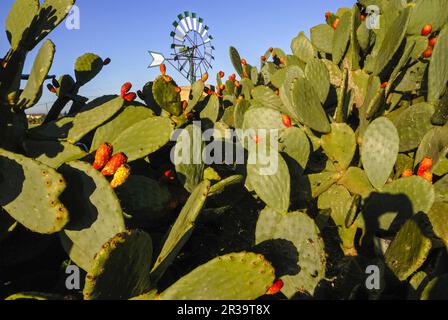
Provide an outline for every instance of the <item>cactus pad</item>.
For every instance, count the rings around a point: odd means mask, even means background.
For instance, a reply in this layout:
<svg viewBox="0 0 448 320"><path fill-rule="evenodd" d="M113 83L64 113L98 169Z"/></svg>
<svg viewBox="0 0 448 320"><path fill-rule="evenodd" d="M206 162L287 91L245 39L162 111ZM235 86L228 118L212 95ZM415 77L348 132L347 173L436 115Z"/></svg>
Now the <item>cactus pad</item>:
<svg viewBox="0 0 448 320"><path fill-rule="evenodd" d="M102 70L103 66L103 61L100 57L95 54L91 53L87 53L77 58L75 65L75 74L77 83L79 86L83 86L95 77Z"/></svg>

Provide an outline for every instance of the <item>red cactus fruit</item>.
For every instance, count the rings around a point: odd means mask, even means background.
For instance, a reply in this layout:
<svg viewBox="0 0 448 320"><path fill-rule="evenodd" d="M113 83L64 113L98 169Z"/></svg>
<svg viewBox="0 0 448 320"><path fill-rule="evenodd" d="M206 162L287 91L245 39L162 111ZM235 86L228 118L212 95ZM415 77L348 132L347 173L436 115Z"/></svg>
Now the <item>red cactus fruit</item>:
<svg viewBox="0 0 448 320"><path fill-rule="evenodd" d="M120 167L127 163L127 157L122 153L117 153L109 160L104 168L103 167L102 174L105 176L110 176L115 174Z"/></svg>
<svg viewBox="0 0 448 320"><path fill-rule="evenodd" d="M241 61L241 64L244 66L248 65L247 64L246 58L245 60L244 57Z"/></svg>
<svg viewBox="0 0 448 320"><path fill-rule="evenodd" d="M111 63L111 59L110 58L106 58L103 62L103 65L106 66L110 64Z"/></svg>
<svg viewBox="0 0 448 320"><path fill-rule="evenodd" d="M182 89L180 87L176 87L175 92L179 94L180 92L181 94Z"/></svg>
<svg viewBox="0 0 448 320"><path fill-rule="evenodd" d="M406 169L402 174L402 176L403 178L410 177L414 175L412 170L410 169Z"/></svg>
<svg viewBox="0 0 448 320"><path fill-rule="evenodd" d="M425 173L429 172L432 168L433 164L433 160L431 158L427 157L425 157L420 163L420 165L418 171L418 176L423 177Z"/></svg>
<svg viewBox="0 0 448 320"><path fill-rule="evenodd" d="M229 80L231 81L235 81L236 80L236 76L237 75L233 74L229 76Z"/></svg>
<svg viewBox="0 0 448 320"><path fill-rule="evenodd" d="M422 57L427 59L431 57L433 53L433 51L432 47L429 47L423 52Z"/></svg>
<svg viewBox="0 0 448 320"><path fill-rule="evenodd" d="M160 71L163 76L166 74L166 66L165 64L161 64L159 68L160 68Z"/></svg>
<svg viewBox="0 0 448 320"><path fill-rule="evenodd" d="M182 110L185 111L186 110L188 106L188 102L185 100L183 100L182 103Z"/></svg>
<svg viewBox="0 0 448 320"><path fill-rule="evenodd" d="M430 47L434 47L437 43L438 39L438 37L432 37L434 38L430 38L428 42L428 43Z"/></svg>
<svg viewBox="0 0 448 320"><path fill-rule="evenodd" d="M433 28L431 24L427 24L422 28L421 33L422 36L427 36L431 34L433 29Z"/></svg>
<svg viewBox="0 0 448 320"><path fill-rule="evenodd" d="M331 12L327 11L325 14L325 17L327 21L331 16Z"/></svg>
<svg viewBox="0 0 448 320"><path fill-rule="evenodd" d="M137 97L136 93L132 92L127 94L122 98L127 102L133 102L136 98Z"/></svg>
<svg viewBox="0 0 448 320"><path fill-rule="evenodd" d="M112 155L113 151L113 146L109 143L103 143L97 150L95 156L95 160L93 164L93 167L97 170L99 170L103 168L109 161Z"/></svg>
<svg viewBox="0 0 448 320"><path fill-rule="evenodd" d="M56 94L57 92L55 87L51 84L47 84L47 89L52 93Z"/></svg>
<svg viewBox="0 0 448 320"><path fill-rule="evenodd" d="M121 96L123 97L131 90L132 86L133 85L129 82L128 82L124 84L123 84L121 88Z"/></svg>
<svg viewBox="0 0 448 320"><path fill-rule="evenodd" d="M381 84L381 88L383 89L387 88L388 84L388 82L384 82Z"/></svg>
<svg viewBox="0 0 448 320"><path fill-rule="evenodd" d="M265 62L267 60L266 56L262 56L261 59L261 61Z"/></svg>
<svg viewBox="0 0 448 320"><path fill-rule="evenodd" d="M270 49L269 47L269 52L271 52L271 54L274 50L274 48L272 46Z"/></svg>
<svg viewBox="0 0 448 320"><path fill-rule="evenodd" d="M175 181L176 177L176 174L172 171L174 170L166 170L164 173L164 177L169 181Z"/></svg>
<svg viewBox="0 0 448 320"><path fill-rule="evenodd" d="M336 18L333 23L332 26L333 29L336 30L340 22L340 19L338 18Z"/></svg>
<svg viewBox="0 0 448 320"><path fill-rule="evenodd" d="M225 73L222 71L220 71L218 75L220 79L224 78L225 77Z"/></svg>
<svg viewBox="0 0 448 320"><path fill-rule="evenodd" d="M363 21L365 21L367 17L365 16L367 15L361 14L360 16L360 20Z"/></svg>
<svg viewBox="0 0 448 320"><path fill-rule="evenodd" d="M281 91L277 90L275 91L275 95L280 96L280 92Z"/></svg>
<svg viewBox="0 0 448 320"><path fill-rule="evenodd" d="M286 125L284 126L288 128L292 127L292 123L291 118L287 115L283 115L282 118L283 124Z"/></svg>
<svg viewBox="0 0 448 320"><path fill-rule="evenodd" d="M280 279L276 281L275 281L273 285L269 288L266 294L269 295L275 295L281 291L284 285L284 282Z"/></svg>

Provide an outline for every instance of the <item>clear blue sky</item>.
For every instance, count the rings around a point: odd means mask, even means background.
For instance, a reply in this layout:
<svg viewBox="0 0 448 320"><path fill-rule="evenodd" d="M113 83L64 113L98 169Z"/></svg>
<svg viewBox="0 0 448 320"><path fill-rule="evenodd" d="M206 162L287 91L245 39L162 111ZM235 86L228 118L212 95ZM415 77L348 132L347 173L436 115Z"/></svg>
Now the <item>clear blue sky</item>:
<svg viewBox="0 0 448 320"><path fill-rule="evenodd" d="M152 50L169 54L171 41L169 34L172 30L171 24L179 13L186 11L197 12L210 27L210 34L214 36L215 56L214 68L210 79L214 79L216 73L222 70L228 75L234 72L228 57L228 48L233 44L250 63L257 64L261 55L270 47L279 47L289 52L291 40L301 31L309 32L310 27L323 22L325 11L335 11L341 7L352 7L356 0L284 0L279 2L271 0L237 0L215 1L193 0L165 0L161 1L145 0L77 0L81 15L81 30L68 30L63 23L48 37L56 43L56 54L51 73L56 75L69 74L74 75L73 66L76 58L86 52L93 52L104 58L111 57L112 63L103 70L100 75L82 89L80 93L85 96L92 97L119 92L121 84L130 80L138 90L147 82L158 74L158 69L146 69L151 60L147 51ZM6 16L15 0L0 0L0 19L4 27ZM4 55L9 47L5 32L0 32L0 56ZM186 85L185 81L169 68L168 73L172 75L179 85ZM46 90L40 102L41 104L55 99ZM25 72L30 70L35 55L34 51L28 57ZM40 107L32 110L40 113L44 108Z"/></svg>

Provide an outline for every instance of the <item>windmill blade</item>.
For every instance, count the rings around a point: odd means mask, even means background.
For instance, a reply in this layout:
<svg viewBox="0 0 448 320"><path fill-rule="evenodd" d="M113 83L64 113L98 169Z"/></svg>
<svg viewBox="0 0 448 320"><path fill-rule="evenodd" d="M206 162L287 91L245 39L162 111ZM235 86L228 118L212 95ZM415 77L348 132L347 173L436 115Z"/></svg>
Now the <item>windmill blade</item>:
<svg viewBox="0 0 448 320"><path fill-rule="evenodd" d="M203 27L203 21L205 21L201 18L199 18L199 25L197 31L200 35L201 34Z"/></svg>
<svg viewBox="0 0 448 320"><path fill-rule="evenodd" d="M185 37L186 36L186 32L182 27L176 20L174 23L173 21L173 25L180 34Z"/></svg>
<svg viewBox="0 0 448 320"><path fill-rule="evenodd" d="M197 15L196 13L192 13L193 26L193 30L197 31L198 24Z"/></svg>
<svg viewBox="0 0 448 320"><path fill-rule="evenodd" d="M193 30L192 20L191 19L190 14L189 12L185 12L186 19L185 17L185 19L187 23L189 30Z"/></svg>
<svg viewBox="0 0 448 320"><path fill-rule="evenodd" d="M208 32L209 27L207 26L205 26L204 29L203 33L201 35L202 38L204 39Z"/></svg>

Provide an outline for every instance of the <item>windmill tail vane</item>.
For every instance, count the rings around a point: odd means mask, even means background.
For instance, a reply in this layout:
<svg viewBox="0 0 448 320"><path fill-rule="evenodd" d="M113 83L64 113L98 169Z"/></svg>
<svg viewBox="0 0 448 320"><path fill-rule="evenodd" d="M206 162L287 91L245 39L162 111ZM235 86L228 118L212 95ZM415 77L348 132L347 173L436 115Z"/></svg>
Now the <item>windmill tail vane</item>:
<svg viewBox="0 0 448 320"><path fill-rule="evenodd" d="M173 29L169 35L172 39L171 48L172 51L169 57L165 57L162 53L150 51L149 52L153 60L149 67L159 67L162 63L167 62L174 68L186 79L192 84L206 73L212 68L212 62L214 59L213 51L216 50L212 44L213 37L209 34L209 27L204 23L204 19L198 17L196 13L185 12L178 15L176 20L172 23Z"/></svg>

